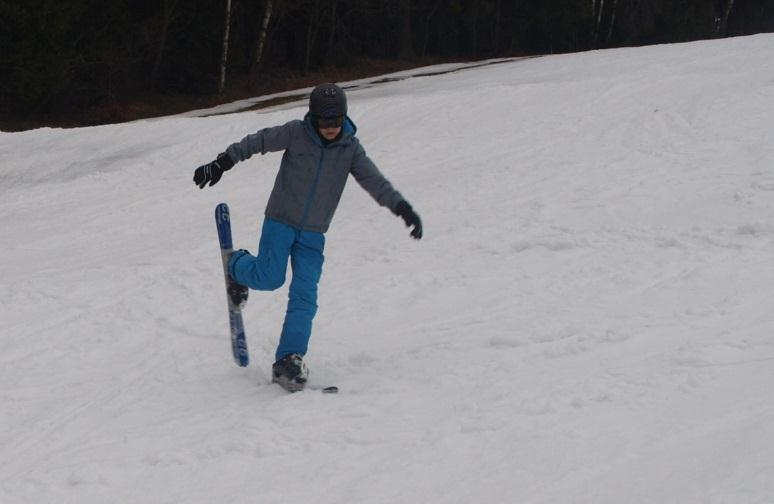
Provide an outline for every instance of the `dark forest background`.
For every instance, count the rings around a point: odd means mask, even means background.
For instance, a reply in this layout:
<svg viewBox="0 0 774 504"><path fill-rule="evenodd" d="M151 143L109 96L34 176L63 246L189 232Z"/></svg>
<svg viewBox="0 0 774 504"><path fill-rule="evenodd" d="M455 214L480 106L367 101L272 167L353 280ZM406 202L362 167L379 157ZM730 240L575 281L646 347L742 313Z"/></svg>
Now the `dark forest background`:
<svg viewBox="0 0 774 504"><path fill-rule="evenodd" d="M678 42L774 31L774 0L258 0L0 0L0 126L8 130L45 124L66 125L113 122L211 104L232 99L313 84L319 80L341 80L437 62L579 51L600 48Z"/></svg>

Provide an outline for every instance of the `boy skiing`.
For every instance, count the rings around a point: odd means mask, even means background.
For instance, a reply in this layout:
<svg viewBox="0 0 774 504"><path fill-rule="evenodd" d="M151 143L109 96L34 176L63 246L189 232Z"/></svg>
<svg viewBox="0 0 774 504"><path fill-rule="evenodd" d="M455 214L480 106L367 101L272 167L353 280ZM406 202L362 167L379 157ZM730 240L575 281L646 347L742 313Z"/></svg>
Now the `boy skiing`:
<svg viewBox="0 0 774 504"><path fill-rule="evenodd" d="M347 104L345 92L335 84L325 83L315 87L309 98L309 111L302 120L293 120L283 125L262 129L231 145L212 162L195 169L193 180L200 188L217 183L224 172L257 153L284 151L279 170L266 208L257 257L244 250L235 251L227 261L230 280L229 295L236 305L243 305L247 299L248 288L265 291L278 289L284 284L288 261L292 269L288 306L272 370L273 381L289 391L303 390L308 378L308 369L303 360L311 334L312 322L317 310L317 289L323 266L324 234L328 228L350 174L380 205L388 208L412 227L411 236L416 239L422 238L422 222L412 207L381 173L368 157L356 136L356 126L347 115Z"/></svg>

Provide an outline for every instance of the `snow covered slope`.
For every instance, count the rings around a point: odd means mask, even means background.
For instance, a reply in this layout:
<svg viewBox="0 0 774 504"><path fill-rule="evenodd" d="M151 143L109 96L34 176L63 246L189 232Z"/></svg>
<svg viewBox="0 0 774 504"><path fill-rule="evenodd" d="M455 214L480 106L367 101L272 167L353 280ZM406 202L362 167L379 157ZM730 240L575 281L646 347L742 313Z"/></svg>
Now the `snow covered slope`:
<svg viewBox="0 0 774 504"><path fill-rule="evenodd" d="M319 312L308 359L314 385L339 385L338 397L311 391L290 395L267 383L287 292L253 293L244 313L253 365L241 370L231 362L220 259L212 215L216 202L231 204L236 246L256 250L260 220L281 154L257 157L237 166L215 187L200 192L191 181L192 170L247 133L303 115L302 101L273 110L200 118L178 117L102 127L0 134L0 332L0 503L503 503L771 503L774 498L774 178L774 35L546 57L385 84L350 92L350 110L367 151L425 219L425 239L415 243L402 223L351 182L328 236Z"/></svg>

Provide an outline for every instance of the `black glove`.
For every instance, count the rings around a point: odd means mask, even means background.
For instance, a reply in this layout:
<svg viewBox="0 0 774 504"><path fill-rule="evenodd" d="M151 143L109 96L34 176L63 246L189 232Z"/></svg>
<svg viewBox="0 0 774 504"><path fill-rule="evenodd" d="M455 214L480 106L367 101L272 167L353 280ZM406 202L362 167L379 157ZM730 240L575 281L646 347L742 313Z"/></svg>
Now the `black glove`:
<svg viewBox="0 0 774 504"><path fill-rule="evenodd" d="M403 200L398 203L394 211L394 213L405 221L407 227L414 227L410 234L415 239L421 239L423 234L422 222L418 214L414 212L411 206L407 201Z"/></svg>
<svg viewBox="0 0 774 504"><path fill-rule="evenodd" d="M208 182L210 186L215 185L220 179L224 171L230 170L235 164L225 152L218 155L217 160L201 166L195 170L193 179L194 183L198 185L200 189L203 189Z"/></svg>

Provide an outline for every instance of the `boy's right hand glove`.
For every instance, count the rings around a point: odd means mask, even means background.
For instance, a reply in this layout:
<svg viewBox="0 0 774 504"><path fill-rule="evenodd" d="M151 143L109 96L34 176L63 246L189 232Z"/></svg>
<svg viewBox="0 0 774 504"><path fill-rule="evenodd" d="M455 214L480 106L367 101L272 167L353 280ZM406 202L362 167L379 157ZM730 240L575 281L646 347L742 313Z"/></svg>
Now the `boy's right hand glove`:
<svg viewBox="0 0 774 504"><path fill-rule="evenodd" d="M224 171L230 170L234 165L234 163L226 153L220 153L215 161L209 163L196 168L193 179L194 183L198 185L200 189L203 189L208 182L210 186L215 185L220 179Z"/></svg>
<svg viewBox="0 0 774 504"><path fill-rule="evenodd" d="M422 238L423 232L422 222L419 216L407 201L403 200L398 203L394 211L395 214L403 219L407 227L413 227L413 228L410 234L413 238L418 240Z"/></svg>

